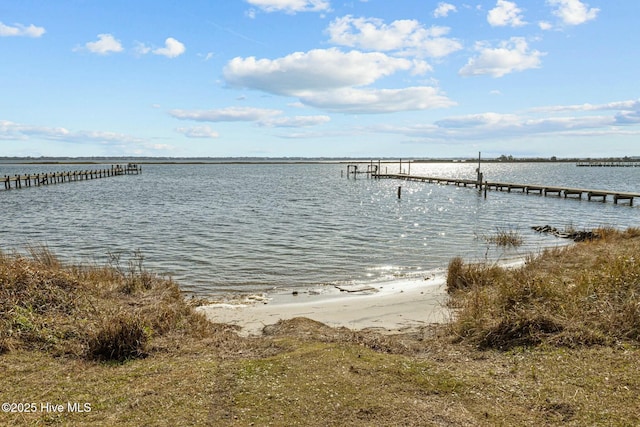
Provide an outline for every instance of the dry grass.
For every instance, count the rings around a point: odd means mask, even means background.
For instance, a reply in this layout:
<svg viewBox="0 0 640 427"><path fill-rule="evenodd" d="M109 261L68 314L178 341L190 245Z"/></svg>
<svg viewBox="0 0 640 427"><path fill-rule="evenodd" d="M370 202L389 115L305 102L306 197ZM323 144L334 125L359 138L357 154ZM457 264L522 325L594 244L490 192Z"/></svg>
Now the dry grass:
<svg viewBox="0 0 640 427"><path fill-rule="evenodd" d="M204 318L193 312L185 302L176 284L148 273L140 268L125 274L111 267L65 267L45 248L30 248L30 256L0 254L0 352L22 349L45 351L55 355L69 355L91 359L121 361L146 355L153 340L159 340L169 334L202 337L210 336L214 329Z"/></svg>
<svg viewBox="0 0 640 427"><path fill-rule="evenodd" d="M524 266L516 269L502 269L492 265L467 265L458 260L452 261L449 268L448 291L454 295L453 300L459 309L452 330L460 339L469 340L485 347L509 349L514 346L539 344L545 342L557 345L612 345L619 342L637 343L640 338L640 259L635 256L640 248L640 240L636 228L621 232L610 229L597 230L601 238L599 242L583 242L573 246L549 250L539 257L530 259Z"/></svg>
<svg viewBox="0 0 640 427"><path fill-rule="evenodd" d="M0 395L2 402L34 402L39 409L33 413L0 413L0 425L92 425L153 426L194 425L229 426L264 425L339 426L401 425L405 426L588 425L617 426L640 425L640 392L637 297L640 268L634 256L639 250L640 230L632 229L625 232L606 231L602 240L545 252L519 269L505 270L495 266L470 266L459 260L452 262L451 295L459 314L453 325L425 328L406 334L388 335L330 327L301 317L267 327L263 338L240 339L229 326L209 324L186 304L176 285L143 271L139 254L124 270L115 264L105 267L64 267L51 254L37 250L28 257L0 254L0 370L3 374ZM69 402L90 403L91 412L44 412L39 406L47 402L65 405Z"/></svg>
<svg viewBox="0 0 640 427"><path fill-rule="evenodd" d="M495 244L500 247L518 247L522 245L524 240L521 234L517 230L509 229L501 229L499 228L494 235L488 236L484 239L489 243Z"/></svg>

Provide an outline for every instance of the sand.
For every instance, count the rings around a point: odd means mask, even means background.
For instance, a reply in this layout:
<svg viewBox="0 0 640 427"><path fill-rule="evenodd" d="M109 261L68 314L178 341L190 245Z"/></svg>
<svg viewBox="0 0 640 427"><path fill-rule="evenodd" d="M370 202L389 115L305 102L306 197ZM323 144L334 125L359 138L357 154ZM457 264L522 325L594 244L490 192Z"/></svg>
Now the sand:
<svg viewBox="0 0 640 427"><path fill-rule="evenodd" d="M237 325L241 328L240 334L247 336L261 334L264 327L282 320L298 317L306 317L334 327L346 327L353 330L373 329L386 333L405 332L428 324L447 322L451 317L450 311L446 306L447 297L444 277L431 277L424 279L406 279L377 284L373 287L357 288L346 288L342 291L336 288L311 289L302 291L270 294L265 296L247 297L240 301L218 303L204 306L198 308L213 322Z"/></svg>

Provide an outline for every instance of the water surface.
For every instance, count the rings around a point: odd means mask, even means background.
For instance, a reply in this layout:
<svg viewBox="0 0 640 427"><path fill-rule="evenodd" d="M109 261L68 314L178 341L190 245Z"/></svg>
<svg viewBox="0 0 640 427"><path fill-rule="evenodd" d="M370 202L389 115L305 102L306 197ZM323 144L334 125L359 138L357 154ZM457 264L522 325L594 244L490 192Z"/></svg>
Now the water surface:
<svg viewBox="0 0 640 427"><path fill-rule="evenodd" d="M529 227L539 225L585 229L601 226L625 227L638 225L638 208L624 205L490 191L486 199L473 188L391 180L346 179L346 164L144 164L142 174L5 191L0 189L0 202L3 210L0 245L4 251L23 250L29 245L46 245L65 261L105 263L112 254L119 254L124 268L134 250L141 250L146 268L175 278L186 291L207 295L239 291L256 292L343 283L368 283L396 278L427 276L444 268L454 255L470 260L508 259L563 242L553 237L534 233ZM640 192L640 168L580 168L570 163L494 163L481 165L487 180ZM457 178L475 178L476 163L413 163L410 173ZM524 236L524 245L516 250L499 250L484 239L500 230L513 230ZM87 165L0 165L0 175L61 170L88 169ZM398 163L382 165L383 171L398 172ZM402 199L397 199L397 187L402 185Z"/></svg>

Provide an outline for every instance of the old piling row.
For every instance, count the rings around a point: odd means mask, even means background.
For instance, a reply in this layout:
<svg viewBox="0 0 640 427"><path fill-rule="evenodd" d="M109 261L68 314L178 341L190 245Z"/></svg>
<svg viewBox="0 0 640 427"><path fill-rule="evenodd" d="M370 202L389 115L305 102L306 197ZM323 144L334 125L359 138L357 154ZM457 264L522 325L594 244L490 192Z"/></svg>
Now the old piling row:
<svg viewBox="0 0 640 427"><path fill-rule="evenodd" d="M40 186L68 182L79 181L102 178L123 175L138 174L142 171L141 166L132 163L125 165L113 165L109 168L92 170L83 170L60 172L30 174L9 176L7 175L0 179L4 182L4 189L9 190L13 188L18 189L24 187Z"/></svg>

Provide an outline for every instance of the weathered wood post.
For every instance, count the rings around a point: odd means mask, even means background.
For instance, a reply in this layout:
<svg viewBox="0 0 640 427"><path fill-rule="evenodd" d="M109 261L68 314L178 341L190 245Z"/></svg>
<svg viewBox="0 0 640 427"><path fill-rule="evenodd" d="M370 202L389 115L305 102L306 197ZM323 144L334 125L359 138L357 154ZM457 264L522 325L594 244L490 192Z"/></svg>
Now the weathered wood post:
<svg viewBox="0 0 640 427"><path fill-rule="evenodd" d="M480 188L482 187L482 181L483 175L481 171L481 152L479 152L478 159L478 166L476 170L477 174L476 186Z"/></svg>

